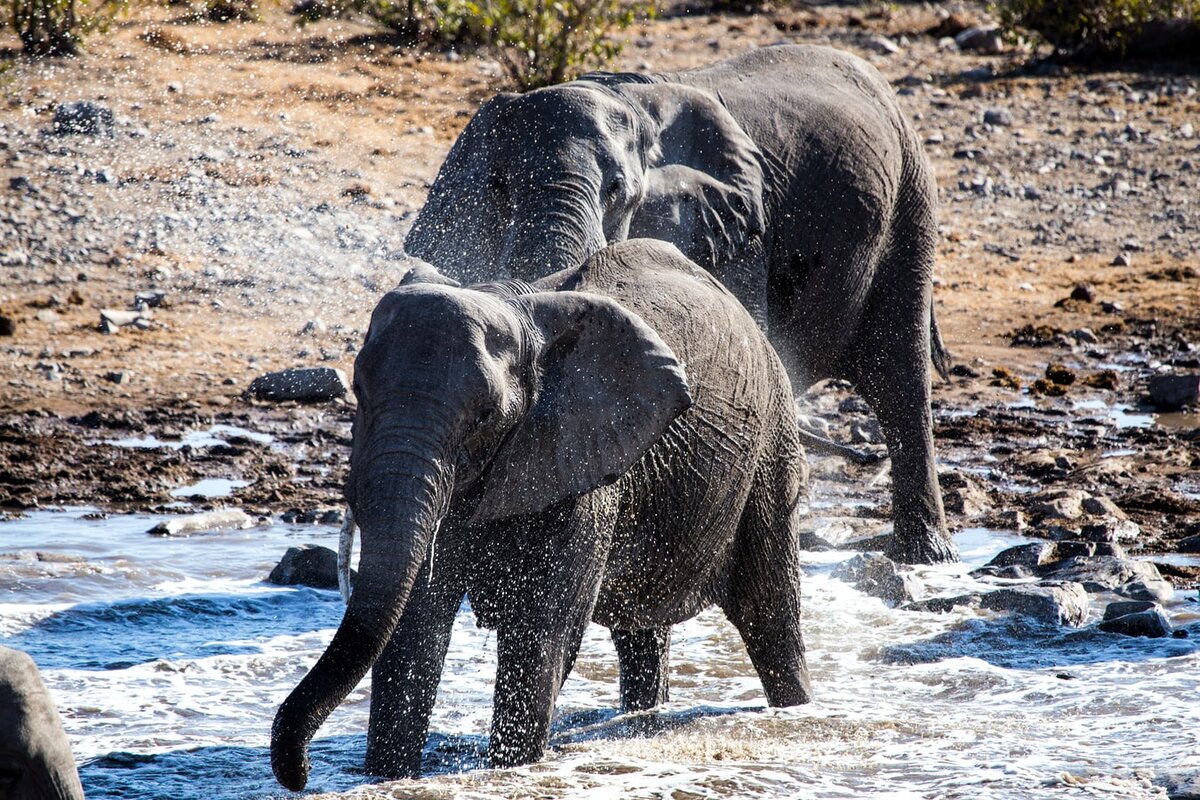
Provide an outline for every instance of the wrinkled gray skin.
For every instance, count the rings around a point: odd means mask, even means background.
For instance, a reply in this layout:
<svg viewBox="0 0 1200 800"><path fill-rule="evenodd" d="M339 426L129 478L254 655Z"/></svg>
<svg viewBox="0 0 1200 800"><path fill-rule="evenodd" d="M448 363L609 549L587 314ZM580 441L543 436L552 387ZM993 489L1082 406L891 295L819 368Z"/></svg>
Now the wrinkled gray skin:
<svg viewBox="0 0 1200 800"><path fill-rule="evenodd" d="M407 251L456 277L473 282L507 275L528 280L578 263L607 243L639 235L670 241L727 285L767 329L799 392L822 377L851 380L878 416L891 455L895 529L887 554L900 561L923 564L958 558L947 532L935 468L930 407L930 360L945 374L947 359L932 314L931 282L936 237L934 180L922 148L884 80L870 65L854 56L821 46L767 47L696 71L657 75L601 74L522 95L500 95L483 106L452 148L406 241Z"/></svg>
<svg viewBox="0 0 1200 800"><path fill-rule="evenodd" d="M40 676L37 666L26 653L0 646L0 800L83 800L84 796L73 757L58 712Z"/></svg>
<svg viewBox="0 0 1200 800"><path fill-rule="evenodd" d="M537 282L456 287L431 272L414 272L376 307L354 370L358 405L346 495L362 537L358 576L344 619L327 651L279 709L272 732L272 765L281 784L297 791L308 779L307 745L326 717L373 667L366 770L388 778L416 775L455 614L466 594L480 624L497 631L498 664L489 755L492 765L520 765L542 757L556 697L573 664L586 625L593 620L610 628L618 653L623 708L643 710L667 699L668 628L716 603L739 629L771 706L802 704L811 697L800 626L799 554L795 523L806 494L806 477L787 374L755 323L728 291L669 244L640 239L615 245L578 266Z"/></svg>

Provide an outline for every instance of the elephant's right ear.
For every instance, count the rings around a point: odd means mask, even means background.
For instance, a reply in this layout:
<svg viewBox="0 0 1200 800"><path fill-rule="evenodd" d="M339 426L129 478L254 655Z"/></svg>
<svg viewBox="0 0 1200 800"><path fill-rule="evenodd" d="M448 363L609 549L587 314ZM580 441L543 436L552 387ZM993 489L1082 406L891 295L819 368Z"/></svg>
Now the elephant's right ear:
<svg viewBox="0 0 1200 800"><path fill-rule="evenodd" d="M493 176L488 173L490 162L489 154L500 142L494 141L497 136L513 135L517 132L500 130L495 123L500 110L518 95L502 92L483 105L462 132L444 161L421 209L405 239L405 251L452 273L466 283L475 283L487 279L498 248L489 232L497 226L495 211L492 206Z"/></svg>
<svg viewBox="0 0 1200 800"><path fill-rule="evenodd" d="M693 404L684 369L669 346L641 318L608 298L577 292L546 292L519 298L513 304L527 311L544 343L534 357L541 382L531 406L497 453L486 475L476 522L539 512L560 501L615 482L661 438L671 422Z"/></svg>

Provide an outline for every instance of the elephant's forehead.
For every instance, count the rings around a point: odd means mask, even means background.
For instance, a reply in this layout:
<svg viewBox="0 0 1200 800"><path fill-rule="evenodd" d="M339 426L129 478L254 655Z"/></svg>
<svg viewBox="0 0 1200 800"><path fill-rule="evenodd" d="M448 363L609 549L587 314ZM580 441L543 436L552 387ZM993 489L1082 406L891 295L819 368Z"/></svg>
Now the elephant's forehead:
<svg viewBox="0 0 1200 800"><path fill-rule="evenodd" d="M575 86L557 86L528 93L508 104L501 113L511 124L523 126L519 129L514 129L514 133L528 133L529 127L561 136L593 136L606 133L612 116L621 112L620 106L613 100L594 90Z"/></svg>

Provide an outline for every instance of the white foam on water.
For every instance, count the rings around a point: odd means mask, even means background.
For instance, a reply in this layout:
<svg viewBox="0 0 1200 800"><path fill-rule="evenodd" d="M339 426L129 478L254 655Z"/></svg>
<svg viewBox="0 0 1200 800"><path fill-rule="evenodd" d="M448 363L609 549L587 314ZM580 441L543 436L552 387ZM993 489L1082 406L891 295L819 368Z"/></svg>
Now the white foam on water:
<svg viewBox="0 0 1200 800"><path fill-rule="evenodd" d="M478 627L466 606L456 621L431 727L426 777L396 789L430 797L837 798L873 795L902 798L1165 797L1156 776L1200 771L1200 642L1193 639L1150 640L1027 625L993 613L962 608L943 614L894 610L830 575L852 553L808 553L803 611L815 702L794 709L770 709L736 632L717 610L708 610L672 631L672 703L647 713L619 715L616 659L606 630L592 625L559 701L551 751L543 763L512 770L487 770L482 756L490 723L496 637ZM336 592L274 587L259 582L287 547L303 540L331 544L337 529L275 526L179 539L151 538L144 532L159 518L137 515L88 522L76 510L0 523L0 549L78 553L102 570L40 577L21 572L23 562L0 560L0 643L31 650L60 706L90 798L285 798L269 772L269 730L276 709L329 643L343 609ZM330 718L314 741L312 790L347 790L368 780L362 773L370 678ZM972 528L956 536L964 562L914 570L922 596L954 594L980 587L967 572L1023 538ZM1181 594L1166 610L1174 623L1200 634L1200 606Z"/></svg>

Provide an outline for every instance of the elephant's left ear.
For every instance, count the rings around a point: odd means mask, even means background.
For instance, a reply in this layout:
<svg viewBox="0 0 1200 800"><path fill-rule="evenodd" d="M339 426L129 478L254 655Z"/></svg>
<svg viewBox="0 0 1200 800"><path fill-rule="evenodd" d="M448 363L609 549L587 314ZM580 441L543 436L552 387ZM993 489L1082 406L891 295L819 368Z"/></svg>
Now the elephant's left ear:
<svg viewBox="0 0 1200 800"><path fill-rule="evenodd" d="M520 298L513 303L526 310L544 342L535 356L541 383L530 409L505 441L487 473L476 522L538 512L560 501L615 482L659 440L673 420L691 406L692 400L684 370L669 346L641 318L608 298L577 292L546 292Z"/></svg>

